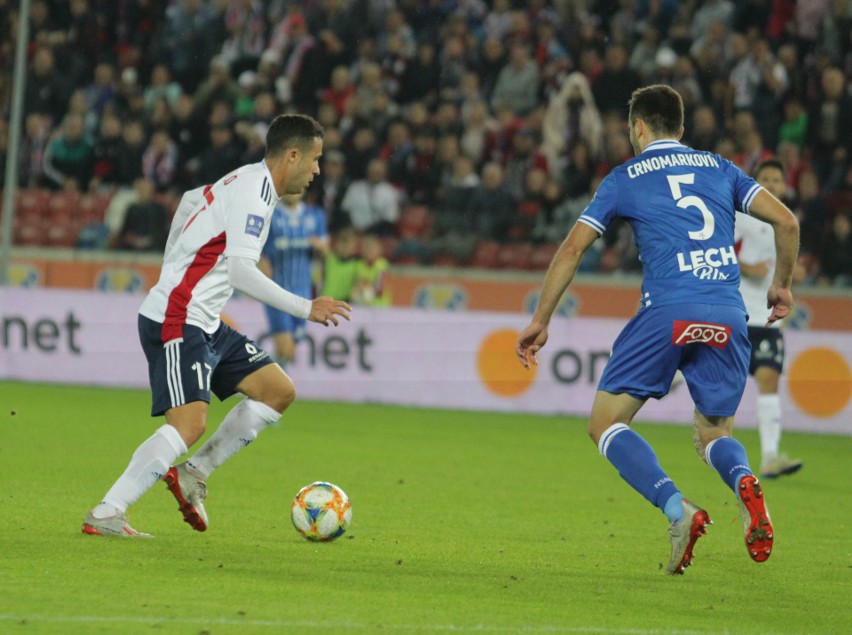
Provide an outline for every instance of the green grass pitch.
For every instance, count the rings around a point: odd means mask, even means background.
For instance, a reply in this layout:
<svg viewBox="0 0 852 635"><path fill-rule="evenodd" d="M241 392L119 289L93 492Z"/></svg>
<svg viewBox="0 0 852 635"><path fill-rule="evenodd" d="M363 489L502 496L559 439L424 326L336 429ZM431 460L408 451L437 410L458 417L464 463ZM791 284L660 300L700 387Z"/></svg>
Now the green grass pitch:
<svg viewBox="0 0 852 635"><path fill-rule="evenodd" d="M775 552L766 564L753 564L745 553L735 499L716 474L696 458L689 427L637 424L685 495L705 507L716 523L697 545L695 561L683 577L669 578L661 570L669 551L665 517L632 491L587 438L583 421L577 419L297 401L281 422L216 472L209 481L210 530L198 534L183 523L171 494L159 483L130 510L133 526L156 535L153 541L95 538L80 534L81 519L123 469L133 450L160 422L148 418L148 392L5 383L0 386L0 630L4 633L630 633L852 633L850 537L850 438L787 433L783 444L807 462L800 474L764 484L776 529ZM335 543L313 544L300 537L289 523L289 502L299 487L315 480L329 480L346 489L355 511L350 531ZM759 440L752 430L738 433L756 463ZM211 432L234 402L211 406Z"/></svg>

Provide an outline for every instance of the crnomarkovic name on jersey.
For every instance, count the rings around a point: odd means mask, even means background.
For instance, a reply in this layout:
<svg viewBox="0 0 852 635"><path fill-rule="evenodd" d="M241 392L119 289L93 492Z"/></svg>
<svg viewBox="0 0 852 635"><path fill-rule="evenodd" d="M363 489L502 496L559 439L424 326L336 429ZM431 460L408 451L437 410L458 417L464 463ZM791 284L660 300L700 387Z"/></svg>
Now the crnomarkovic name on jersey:
<svg viewBox="0 0 852 635"><path fill-rule="evenodd" d="M628 166L627 172L631 179L650 172L672 167L680 166L697 167L712 167L719 168L720 164L713 155L703 153L691 152L684 152L651 157L634 163Z"/></svg>

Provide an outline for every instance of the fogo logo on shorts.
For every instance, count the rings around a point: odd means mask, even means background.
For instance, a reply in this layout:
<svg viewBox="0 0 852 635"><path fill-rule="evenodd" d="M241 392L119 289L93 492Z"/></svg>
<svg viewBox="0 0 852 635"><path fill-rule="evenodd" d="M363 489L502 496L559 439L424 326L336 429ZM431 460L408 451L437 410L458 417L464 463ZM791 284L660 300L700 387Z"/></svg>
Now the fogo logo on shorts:
<svg viewBox="0 0 852 635"><path fill-rule="evenodd" d="M731 327L724 325L709 323L699 323L681 320L675 320L673 324L672 343L676 345L685 345L695 343L702 343L713 347L725 349L730 338Z"/></svg>

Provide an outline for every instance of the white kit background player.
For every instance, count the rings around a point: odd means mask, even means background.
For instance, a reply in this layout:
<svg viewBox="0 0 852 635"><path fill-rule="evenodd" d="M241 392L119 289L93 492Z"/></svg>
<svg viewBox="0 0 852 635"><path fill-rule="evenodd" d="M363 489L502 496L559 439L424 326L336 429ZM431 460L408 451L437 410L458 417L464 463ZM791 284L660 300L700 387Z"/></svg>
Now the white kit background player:
<svg viewBox="0 0 852 635"><path fill-rule="evenodd" d="M780 452L782 417L778 386L784 363L784 351L781 319L765 327L769 310L766 305L767 292L773 280L776 259L774 237L771 226L746 214L736 214L735 239L741 275L740 290L748 315L748 336L752 346L749 371L756 381L758 392L756 415L761 447L761 475L767 479L797 472L803 465L801 460L791 458ZM784 167L778 160L770 159L759 164L755 170L754 179L777 198L782 199L786 189Z"/></svg>
<svg viewBox="0 0 852 635"><path fill-rule="evenodd" d="M204 505L207 478L217 467L255 439L264 428L278 419L296 397L292 379L254 342L220 321L221 311L235 289L267 305L317 323L338 325L340 317L349 320L350 305L324 296L311 301L286 291L260 272L257 263L268 234L272 211L283 194L302 194L319 170L324 130L314 119L301 115L281 115L268 128L264 161L240 167L212 185L186 192L178 206L167 243L160 278L141 305L138 319L140 340L148 362L152 399L152 416L164 415L166 423L136 449L127 467L96 507L86 515L82 528L84 534L138 537L149 537L128 525L125 511L161 478L177 500L185 521L198 531L206 531L208 520ZM186 462L173 465L205 432L211 392L222 400L238 392L246 396L227 415L211 438Z"/></svg>

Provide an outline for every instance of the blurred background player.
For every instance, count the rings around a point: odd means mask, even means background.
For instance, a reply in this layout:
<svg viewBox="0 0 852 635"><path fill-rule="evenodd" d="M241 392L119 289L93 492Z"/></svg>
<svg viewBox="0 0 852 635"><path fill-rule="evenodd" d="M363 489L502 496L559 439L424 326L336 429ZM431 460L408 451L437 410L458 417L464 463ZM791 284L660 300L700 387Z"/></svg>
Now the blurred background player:
<svg viewBox="0 0 852 635"><path fill-rule="evenodd" d="M636 156L610 171L593 198L551 261L533 318L517 339L516 352L525 368L537 363L535 355L547 341L549 321L577 270L584 253L612 222L621 217L632 226L644 266L642 307L619 334L599 383L589 422L589 433L599 450L633 488L664 513L670 522L671 555L665 572L680 575L692 562L694 545L711 521L707 512L685 498L660 465L653 448L629 425L648 398L660 399L669 391L675 371L681 369L694 402L694 443L699 455L738 497L747 551L753 560L761 563L770 557L774 536L761 485L751 470L744 446L732 436L733 420L747 381L749 351L745 308L739 292L739 274L734 247L734 216L738 209L769 222L774 230L777 256L774 279L767 294L770 323L786 316L792 307L791 283L800 235L794 214L736 166L716 155L694 150L678 143L683 133L684 106L680 95L670 87L658 84L634 90L629 101L629 134Z"/></svg>
<svg viewBox="0 0 852 635"><path fill-rule="evenodd" d="M267 241L263 249L259 266L261 270L283 288L303 297L313 298L313 278L314 258L327 254L329 246L325 212L321 208L302 202L302 194L284 195L273 212ZM274 342L277 361L284 367L295 359L296 344L304 338L306 320L267 305L266 310L271 334Z"/></svg>
<svg viewBox="0 0 852 635"><path fill-rule="evenodd" d="M736 214L735 237L741 277L740 290L748 315L748 336L751 343L749 374L754 377L758 390L756 417L761 447L761 476L771 479L798 471L803 465L802 461L780 453L781 421L782 417L778 386L784 363L783 337L780 319L767 326L766 295L773 281L776 256L772 226L746 214ZM785 172L781 161L770 159L759 164L754 171L755 180L777 198L781 200L786 190Z"/></svg>
<svg viewBox="0 0 852 635"><path fill-rule="evenodd" d="M367 234L361 238L361 257L358 261L356 269L356 281L352 299L357 304L372 306L391 306L391 293L387 283L387 275L389 267L389 261L384 257L382 243L378 236Z"/></svg>

